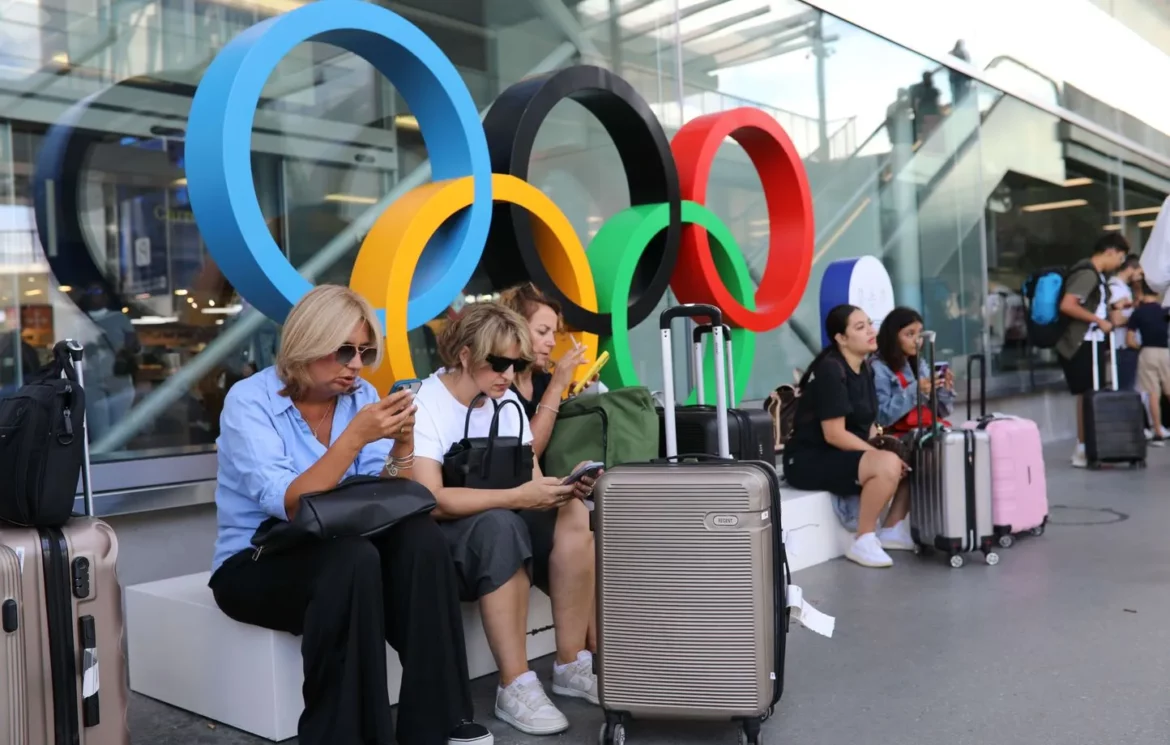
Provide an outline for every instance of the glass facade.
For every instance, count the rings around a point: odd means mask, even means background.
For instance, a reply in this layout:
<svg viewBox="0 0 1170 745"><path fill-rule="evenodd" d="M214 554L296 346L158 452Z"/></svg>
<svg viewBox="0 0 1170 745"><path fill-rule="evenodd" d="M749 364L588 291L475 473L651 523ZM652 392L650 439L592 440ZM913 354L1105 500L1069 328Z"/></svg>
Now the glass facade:
<svg viewBox="0 0 1170 745"><path fill-rule="evenodd" d="M747 399L758 400L809 360L820 344L818 291L824 267L839 259L873 254L884 260L899 304L918 306L939 336L939 354L955 359L986 350L994 387L1019 392L1056 375L1053 359L1025 348L1018 286L1028 270L1083 257L1097 233L1117 229L1139 249L1170 186L1170 160L1145 157L803 2L738 0L412 0L381 3L421 28L455 64L482 112L502 90L531 74L574 64L602 65L629 81L658 117L668 137L696 116L746 105L764 110L785 128L806 165L816 218L815 265L803 300L788 324L758 335ZM13 392L61 337L86 343L90 423L100 491L119 491L214 478L214 443L223 399L233 382L272 362L280 330L248 308L210 259L194 221L185 182L185 121L202 71L225 42L255 23L303 4L297 0L14 0L0 16L0 343L0 396ZM427 155L417 123L400 95L364 60L325 43L300 44L267 82L252 132L252 171L262 212L279 247L294 265L318 281L347 283L361 237L385 199L421 182ZM561 207L584 242L630 201L621 161L606 131L579 103L559 103L539 132L528 179ZM731 229L757 283L766 265L769 224L760 179L745 152L729 140L716 157L706 204ZM1068 101L1067 87L1006 55L977 66L1006 88L1059 107ZM651 389L662 388L655 324L649 320L632 331L638 374ZM419 373L433 369L436 322L411 333ZM465 291L472 298L496 291L482 266ZM687 375L687 356L680 348L676 368Z"/></svg>

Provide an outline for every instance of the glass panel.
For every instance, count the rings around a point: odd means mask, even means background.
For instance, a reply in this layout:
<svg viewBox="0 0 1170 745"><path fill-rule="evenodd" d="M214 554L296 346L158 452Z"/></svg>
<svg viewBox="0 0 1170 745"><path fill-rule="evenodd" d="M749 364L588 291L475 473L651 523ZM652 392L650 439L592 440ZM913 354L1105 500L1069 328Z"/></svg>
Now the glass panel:
<svg viewBox="0 0 1170 745"><path fill-rule="evenodd" d="M299 3L222 3L163 0L104 3L73 0L28 21L36 32L0 59L0 95L21 94L22 106L6 108L0 136L0 393L10 393L46 355L54 340L72 336L86 343L90 427L97 461L213 450L223 399L232 383L272 363L280 339L277 324L258 320L210 259L193 219L186 183L184 144L186 119L199 74L224 43L256 22ZM280 250L302 270L329 246L334 258L316 272L316 281L347 283L357 246L337 238L427 160L417 123L401 95L364 60L327 44L312 41L295 48L268 80L254 122L251 163L260 209ZM480 109L539 65L548 70L581 60L620 71L658 112L676 111L680 87L669 71L678 69L675 2L593 0L572 6L504 3L394 2L391 7L433 39L455 64ZM606 132L581 105L565 101L540 129L529 179L554 199L586 241L604 220L630 204L619 157ZM653 322L634 330L639 373L650 388L662 388ZM418 372L424 374L437 367L434 340L443 318L414 332ZM465 292L473 297L497 292L481 266ZM686 350L681 345L675 360L681 386L688 376Z"/></svg>

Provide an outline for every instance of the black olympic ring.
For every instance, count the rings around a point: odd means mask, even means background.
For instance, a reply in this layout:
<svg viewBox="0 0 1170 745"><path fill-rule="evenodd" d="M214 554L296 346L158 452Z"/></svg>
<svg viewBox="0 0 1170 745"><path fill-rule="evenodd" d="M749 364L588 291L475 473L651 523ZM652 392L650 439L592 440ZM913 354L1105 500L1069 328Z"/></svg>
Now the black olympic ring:
<svg viewBox="0 0 1170 745"><path fill-rule="evenodd" d="M493 173L506 173L527 181L531 157L538 130L556 105L567 98L578 102L595 116L612 139L620 155L629 188L631 206L669 204L669 223L648 248L630 289L629 327L635 327L650 316L666 292L678 259L682 233L681 196L679 177L668 138L651 108L629 83L607 70L593 66L576 66L523 80L504 91L490 108L483 122L489 148ZM582 331L608 336L612 330L611 315L584 309L562 292L551 278L538 253L530 215L522 206L500 203L493 208L493 221L485 254L492 257L484 266L495 286L506 286L530 280L560 303L567 324Z"/></svg>

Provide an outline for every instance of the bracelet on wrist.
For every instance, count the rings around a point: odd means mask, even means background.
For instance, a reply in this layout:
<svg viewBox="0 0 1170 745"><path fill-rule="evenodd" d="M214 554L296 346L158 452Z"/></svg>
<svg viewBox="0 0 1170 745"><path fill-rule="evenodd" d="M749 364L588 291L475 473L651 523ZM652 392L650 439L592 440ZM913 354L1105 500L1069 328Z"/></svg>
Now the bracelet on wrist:
<svg viewBox="0 0 1170 745"><path fill-rule="evenodd" d="M414 463L414 451L412 450L407 456L394 456L392 453L387 456L384 462L384 469L390 477L397 477L400 471L412 468Z"/></svg>
<svg viewBox="0 0 1170 745"><path fill-rule="evenodd" d="M543 408L544 409L554 413L554 415L559 413L559 406L557 407L550 406L542 403L538 403L537 407L537 411Z"/></svg>

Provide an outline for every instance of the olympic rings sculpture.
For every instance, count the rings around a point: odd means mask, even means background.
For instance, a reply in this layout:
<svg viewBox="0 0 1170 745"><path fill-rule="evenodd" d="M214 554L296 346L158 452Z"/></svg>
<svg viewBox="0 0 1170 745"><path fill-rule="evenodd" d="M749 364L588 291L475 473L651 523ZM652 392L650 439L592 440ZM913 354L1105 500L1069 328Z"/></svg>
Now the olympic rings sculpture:
<svg viewBox="0 0 1170 745"><path fill-rule="evenodd" d="M627 331L649 317L669 287L681 302L716 304L733 330L737 398L743 396L754 358L754 333L773 330L790 318L808 283L813 257L813 211L807 176L794 145L776 121L757 109L741 108L692 119L669 140L647 102L624 79L596 66L576 66L522 80L499 95L481 124L472 97L449 58L416 27L390 10L358 0L319 0L253 26L227 44L209 66L193 99L187 138L188 190L197 222L213 258L243 298L278 322L311 286L284 258L263 221L251 172L250 139L257 102L267 79L290 49L307 40L324 41L363 57L396 86L416 118L432 164L433 181L410 191L387 208L364 239L351 275L350 285L385 313L386 364L366 376L383 392L395 379L415 376L406 334L445 312L462 292L480 261L497 287L529 279L562 304L566 325L583 333L592 357L600 347L609 351L614 363L603 368L603 379L611 388L638 384ZM586 250L562 211L525 178L538 129L556 104L566 98L582 104L601 122L618 150L629 186L631 206L604 222ZM768 210L770 233L767 265L757 290L730 229L703 204L715 151L728 136L741 144L760 174Z"/></svg>

